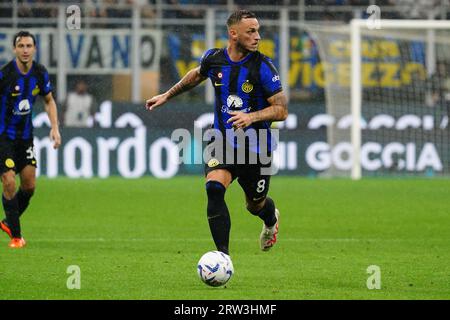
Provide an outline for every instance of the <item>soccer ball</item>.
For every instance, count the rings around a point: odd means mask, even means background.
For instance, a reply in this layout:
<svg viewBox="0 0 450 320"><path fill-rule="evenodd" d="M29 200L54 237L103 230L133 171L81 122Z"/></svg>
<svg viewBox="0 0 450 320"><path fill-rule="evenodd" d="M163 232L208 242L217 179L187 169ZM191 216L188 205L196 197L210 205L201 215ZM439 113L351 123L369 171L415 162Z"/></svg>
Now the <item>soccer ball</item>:
<svg viewBox="0 0 450 320"><path fill-rule="evenodd" d="M198 274L200 278L205 284L215 287L221 286L227 283L231 277L234 272L233 264L229 256L222 252L218 251L211 251L204 254L200 259L198 263L197 268Z"/></svg>

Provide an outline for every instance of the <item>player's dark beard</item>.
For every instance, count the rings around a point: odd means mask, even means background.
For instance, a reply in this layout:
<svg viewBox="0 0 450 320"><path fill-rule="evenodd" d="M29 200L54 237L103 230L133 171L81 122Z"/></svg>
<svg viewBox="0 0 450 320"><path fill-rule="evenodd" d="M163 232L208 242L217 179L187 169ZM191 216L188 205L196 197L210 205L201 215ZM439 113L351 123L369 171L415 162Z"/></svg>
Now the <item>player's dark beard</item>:
<svg viewBox="0 0 450 320"><path fill-rule="evenodd" d="M244 54L245 56L249 54L251 51L247 49L238 41L236 46L238 51Z"/></svg>

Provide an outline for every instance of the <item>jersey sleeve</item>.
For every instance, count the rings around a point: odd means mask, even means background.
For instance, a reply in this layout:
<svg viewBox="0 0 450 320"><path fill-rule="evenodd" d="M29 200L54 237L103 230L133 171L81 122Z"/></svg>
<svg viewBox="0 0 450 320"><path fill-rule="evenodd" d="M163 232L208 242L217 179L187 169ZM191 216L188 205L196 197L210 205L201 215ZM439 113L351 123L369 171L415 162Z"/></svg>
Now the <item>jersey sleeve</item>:
<svg viewBox="0 0 450 320"><path fill-rule="evenodd" d="M200 66L200 74L206 77L208 77L208 72L210 68L210 59L209 59L213 52L215 52L215 49L208 49L203 55L201 59Z"/></svg>
<svg viewBox="0 0 450 320"><path fill-rule="evenodd" d="M53 91L53 89L48 72L45 68L46 67L42 67L42 77L43 81L42 83L42 87L39 94L42 96L46 96L47 95L51 92Z"/></svg>
<svg viewBox="0 0 450 320"><path fill-rule="evenodd" d="M261 64L260 72L261 82L263 89L265 97L268 98L283 90L282 89L280 78L278 71L269 59L264 59Z"/></svg>

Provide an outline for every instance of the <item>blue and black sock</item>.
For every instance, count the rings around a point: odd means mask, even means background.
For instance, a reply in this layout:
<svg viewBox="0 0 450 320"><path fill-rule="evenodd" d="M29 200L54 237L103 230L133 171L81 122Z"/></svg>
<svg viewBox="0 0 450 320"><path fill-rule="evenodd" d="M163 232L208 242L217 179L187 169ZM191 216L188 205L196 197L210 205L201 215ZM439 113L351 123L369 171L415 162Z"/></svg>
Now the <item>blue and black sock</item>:
<svg viewBox="0 0 450 320"><path fill-rule="evenodd" d="M21 238L21 230L19 216L19 211L17 197L14 197L10 200L6 199L3 194L2 199L3 205L6 217L6 221L9 228L10 228L11 232L13 238Z"/></svg>
<svg viewBox="0 0 450 320"><path fill-rule="evenodd" d="M19 189L15 196L17 199L18 203L18 207L19 217L22 215L29 205L30 200L33 195L33 193L27 192L19 188Z"/></svg>
<svg viewBox="0 0 450 320"><path fill-rule="evenodd" d="M206 184L206 189L208 198L207 213L208 221L213 239L218 250L226 254L229 254L229 237L231 226L231 222L229 212L224 198L226 189L219 181L208 181Z"/></svg>
<svg viewBox="0 0 450 320"><path fill-rule="evenodd" d="M257 212L252 214L259 216L264 222L267 227L271 227L275 225L277 221L275 214L275 206L274 202L271 198L267 197L264 205L262 209Z"/></svg>

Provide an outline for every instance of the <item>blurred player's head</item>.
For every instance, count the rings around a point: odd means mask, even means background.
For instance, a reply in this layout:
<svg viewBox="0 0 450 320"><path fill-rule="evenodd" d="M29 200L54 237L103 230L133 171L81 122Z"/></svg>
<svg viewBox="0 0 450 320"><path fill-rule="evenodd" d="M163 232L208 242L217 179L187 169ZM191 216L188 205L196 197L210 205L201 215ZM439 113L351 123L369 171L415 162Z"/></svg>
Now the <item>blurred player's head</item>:
<svg viewBox="0 0 450 320"><path fill-rule="evenodd" d="M87 85L83 80L81 80L76 83L75 90L78 94L83 94L87 93L88 86Z"/></svg>
<svg viewBox="0 0 450 320"><path fill-rule="evenodd" d="M253 52L257 50L260 39L259 30L259 24L255 14L249 11L245 10L239 10L232 13L229 17L227 21L229 40L232 44L236 45L239 50L242 51Z"/></svg>
<svg viewBox="0 0 450 320"><path fill-rule="evenodd" d="M27 31L21 31L14 35L13 42L13 49L17 59L22 63L25 64L33 60L33 57L36 50L36 43L35 38L32 34Z"/></svg>

